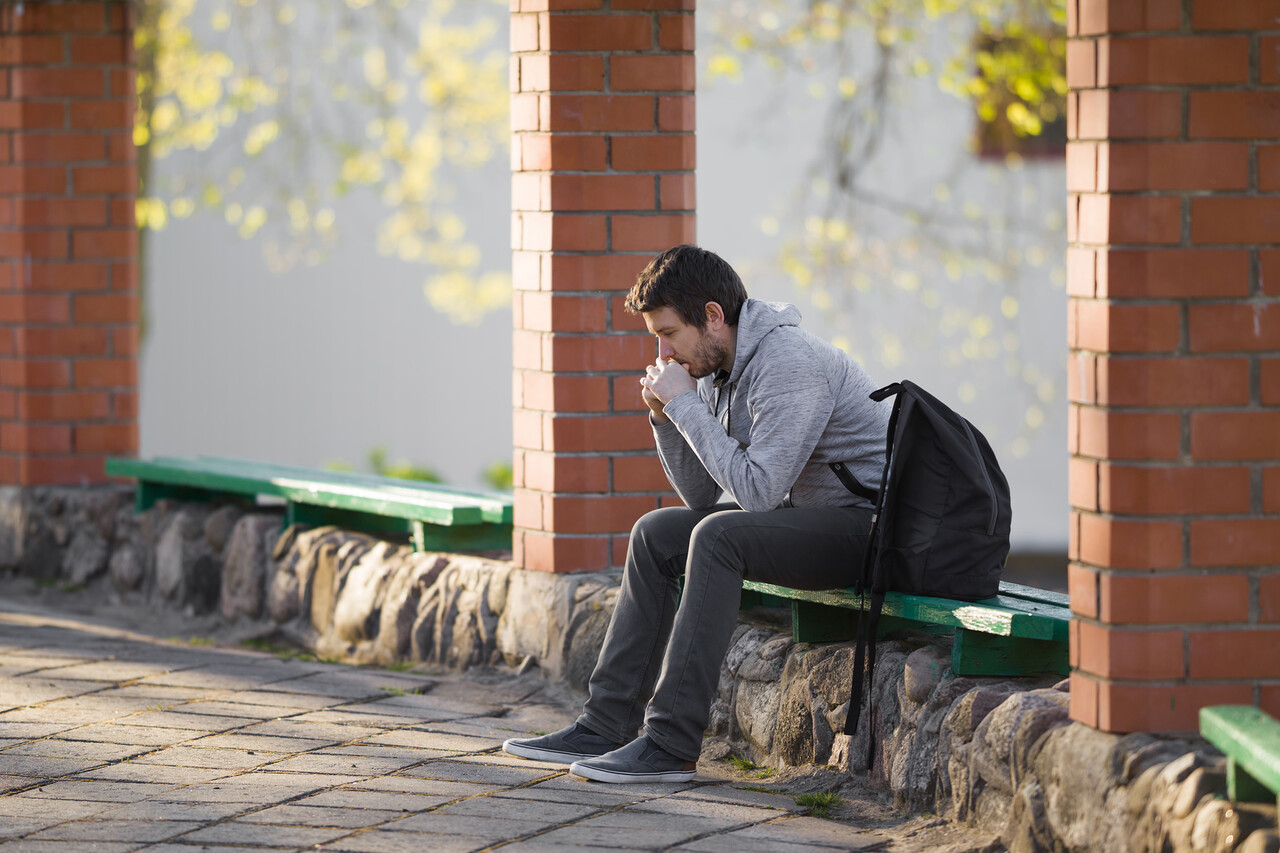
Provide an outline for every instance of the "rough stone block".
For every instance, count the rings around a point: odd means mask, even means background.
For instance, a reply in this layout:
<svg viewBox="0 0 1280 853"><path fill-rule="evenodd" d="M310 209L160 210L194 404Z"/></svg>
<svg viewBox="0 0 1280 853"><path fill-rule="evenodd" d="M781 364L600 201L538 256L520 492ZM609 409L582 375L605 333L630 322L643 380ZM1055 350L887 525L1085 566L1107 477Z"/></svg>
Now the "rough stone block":
<svg viewBox="0 0 1280 853"><path fill-rule="evenodd" d="M277 515L240 515L238 510L232 510L237 514L226 543L219 602L222 617L230 621L243 617L254 620L260 616L267 593L267 584L271 565L268 538L279 529L280 519ZM221 536L221 525L210 525L218 514L214 512L206 523L206 538L215 549L222 550L215 540ZM210 535L210 526L214 527L214 535ZM227 520L230 514L221 516Z"/></svg>

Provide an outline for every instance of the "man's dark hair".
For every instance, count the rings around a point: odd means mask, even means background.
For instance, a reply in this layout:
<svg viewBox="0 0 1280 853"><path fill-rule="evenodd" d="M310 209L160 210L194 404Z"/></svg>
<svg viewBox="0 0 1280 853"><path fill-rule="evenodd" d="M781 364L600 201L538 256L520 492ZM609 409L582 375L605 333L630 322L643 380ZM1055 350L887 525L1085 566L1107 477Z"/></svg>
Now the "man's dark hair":
<svg viewBox="0 0 1280 853"><path fill-rule="evenodd" d="M716 254L692 245L681 245L667 250L654 257L638 277L625 299L625 308L634 313L648 312L667 307L672 308L684 322L701 330L707 321L705 310L706 302L716 302L723 308L727 324L736 326L747 294L741 279L729 264Z"/></svg>

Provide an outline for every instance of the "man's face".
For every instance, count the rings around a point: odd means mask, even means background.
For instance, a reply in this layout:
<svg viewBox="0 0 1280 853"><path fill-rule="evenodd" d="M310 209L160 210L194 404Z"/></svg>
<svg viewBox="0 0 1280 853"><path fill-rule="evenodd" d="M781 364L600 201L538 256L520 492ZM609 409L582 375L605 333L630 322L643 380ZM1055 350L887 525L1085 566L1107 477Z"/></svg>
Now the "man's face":
<svg viewBox="0 0 1280 853"><path fill-rule="evenodd" d="M729 365L724 365L728 350L715 336L709 328L700 329L684 322L677 312L669 306L642 313L648 330L658 339L659 356L664 360L672 359L684 366L692 377L699 378L710 375L723 367L727 369Z"/></svg>

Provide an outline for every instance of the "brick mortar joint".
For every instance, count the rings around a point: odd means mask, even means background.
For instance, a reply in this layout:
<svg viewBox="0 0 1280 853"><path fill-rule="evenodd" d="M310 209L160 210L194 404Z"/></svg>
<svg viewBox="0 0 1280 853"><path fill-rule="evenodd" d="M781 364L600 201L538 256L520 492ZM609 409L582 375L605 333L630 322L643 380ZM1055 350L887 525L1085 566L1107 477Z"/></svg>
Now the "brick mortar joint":
<svg viewBox="0 0 1280 853"><path fill-rule="evenodd" d="M1235 679L1220 679L1200 677L1184 676L1178 678L1140 679L1129 677L1106 676L1077 668L1072 669L1072 674L1084 675L1098 682L1115 685L1142 687L1210 686L1228 686L1255 685L1260 681L1272 683L1273 679L1257 677L1243 677Z"/></svg>
<svg viewBox="0 0 1280 853"><path fill-rule="evenodd" d="M1200 460L1192 460L1191 464L1178 460L1146 459L1115 459L1107 457L1093 457L1072 452L1069 458L1096 464L1101 468L1132 468L1147 471L1216 469L1233 470L1237 469L1260 470L1280 470L1280 461L1267 459L1263 460L1224 460L1220 459Z"/></svg>
<svg viewBox="0 0 1280 853"><path fill-rule="evenodd" d="M1280 294L1252 293L1248 295L1236 296L1146 296L1132 297L1069 295L1067 299L1089 304L1104 303L1122 306L1132 306L1136 307L1169 305L1178 306L1186 304L1195 305L1221 305L1254 304L1259 305L1280 304ZM1076 347L1070 351L1092 351ZM1267 248L1262 251L1273 251Z"/></svg>
<svg viewBox="0 0 1280 853"><path fill-rule="evenodd" d="M1280 522L1280 514L1260 518L1249 512L1219 513L1169 513L1165 514L1147 513L1126 513L1078 507L1071 508L1080 515L1105 521L1139 525L1144 524L1176 525L1185 526L1201 522L1234 522L1243 521ZM1271 564L1263 563L1256 565L1265 566ZM1138 572L1146 569L1133 569Z"/></svg>
<svg viewBox="0 0 1280 853"><path fill-rule="evenodd" d="M547 16L548 20L553 17L589 17L613 19L648 17L683 16L694 17L697 11L690 9L671 10L657 9L613 9L605 7L593 9L580 9L521 11L511 11L511 15Z"/></svg>

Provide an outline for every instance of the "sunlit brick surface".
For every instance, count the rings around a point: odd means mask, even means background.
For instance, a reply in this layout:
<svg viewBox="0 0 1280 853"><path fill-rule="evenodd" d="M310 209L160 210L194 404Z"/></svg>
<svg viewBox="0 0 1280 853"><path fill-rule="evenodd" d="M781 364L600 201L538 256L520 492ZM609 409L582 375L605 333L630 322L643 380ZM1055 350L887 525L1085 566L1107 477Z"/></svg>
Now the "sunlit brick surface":
<svg viewBox="0 0 1280 853"><path fill-rule="evenodd" d="M621 297L653 253L694 239L694 105L693 4L684 0L633 0L605 5L599 0L516 0L511 17L513 157L514 382L515 561L527 568L559 572L603 569L619 562L633 520L671 495L656 460L637 381L655 351L639 319L624 312Z"/></svg>
<svg viewBox="0 0 1280 853"><path fill-rule="evenodd" d="M125 2L5 3L0 9L0 484L70 484L103 481L103 459L137 451L138 241L134 209L137 179L132 135L134 100L132 22Z"/></svg>
<svg viewBox="0 0 1280 853"><path fill-rule="evenodd" d="M1072 717L1110 731L1193 731L1204 704L1245 703L1278 713L1280 613L1275 605L1280 579L1280 308L1276 244L1280 243L1280 200L1271 195L1280 184L1280 100L1270 88L1280 81L1275 60L1274 3L1072 0L1069 4L1068 287L1071 596L1078 623L1072 631Z"/></svg>

